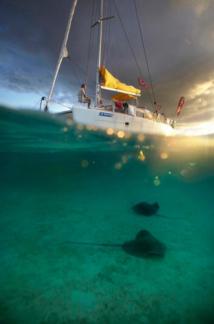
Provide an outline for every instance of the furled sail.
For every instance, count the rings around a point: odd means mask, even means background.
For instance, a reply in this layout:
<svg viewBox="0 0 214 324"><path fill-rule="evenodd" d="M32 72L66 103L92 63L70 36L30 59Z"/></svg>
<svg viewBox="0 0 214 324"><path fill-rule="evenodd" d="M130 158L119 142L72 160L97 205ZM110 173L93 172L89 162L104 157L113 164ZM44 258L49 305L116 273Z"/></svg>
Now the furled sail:
<svg viewBox="0 0 214 324"><path fill-rule="evenodd" d="M121 82L117 79L103 66L100 67L101 84L101 88L104 89L118 92L132 95L136 96L140 96L141 94L141 90L129 85L127 85Z"/></svg>

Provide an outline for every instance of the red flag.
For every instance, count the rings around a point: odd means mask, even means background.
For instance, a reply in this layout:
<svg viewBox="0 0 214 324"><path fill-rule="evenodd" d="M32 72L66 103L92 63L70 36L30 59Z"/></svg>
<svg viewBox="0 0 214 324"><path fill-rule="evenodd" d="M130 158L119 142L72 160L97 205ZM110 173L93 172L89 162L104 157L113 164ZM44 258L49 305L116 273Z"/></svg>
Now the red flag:
<svg viewBox="0 0 214 324"><path fill-rule="evenodd" d="M183 97L182 96L179 100L176 111L176 115L179 116L184 106L185 102L185 98Z"/></svg>
<svg viewBox="0 0 214 324"><path fill-rule="evenodd" d="M146 83L142 78L138 78L138 82L140 86L141 86L145 89L148 89L150 87L149 84Z"/></svg>

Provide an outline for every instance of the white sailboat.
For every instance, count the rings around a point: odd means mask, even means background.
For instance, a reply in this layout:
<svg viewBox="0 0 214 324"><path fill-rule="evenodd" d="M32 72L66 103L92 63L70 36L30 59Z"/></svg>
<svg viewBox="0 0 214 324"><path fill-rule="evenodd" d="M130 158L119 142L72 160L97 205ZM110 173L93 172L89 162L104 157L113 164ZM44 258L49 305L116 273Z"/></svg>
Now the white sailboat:
<svg viewBox="0 0 214 324"><path fill-rule="evenodd" d="M65 118L72 118L73 122L78 124L94 126L99 129L111 129L115 131L119 130L131 133L156 134L165 135L172 135L175 133L174 126L174 122L168 118L164 117L157 113L155 114L148 110L137 107L138 98L141 96L141 90L123 83L114 77L102 64L103 21L113 17L104 17L104 0L100 0L100 17L95 25L99 25L99 37L97 66L96 77L96 97L93 104L89 109L86 103L77 102L72 104L71 110L59 114ZM45 102L44 110L48 111L49 105L51 101L55 85L63 59L68 57L67 44L71 26L78 0L73 0L65 34L53 79L49 94L47 98L43 97L41 100L41 108ZM113 104L104 106L102 96L104 91L111 91L117 93L112 98L113 100ZM122 103L127 103L130 99L136 103L134 104L127 104L125 112L115 108L115 104L118 100Z"/></svg>

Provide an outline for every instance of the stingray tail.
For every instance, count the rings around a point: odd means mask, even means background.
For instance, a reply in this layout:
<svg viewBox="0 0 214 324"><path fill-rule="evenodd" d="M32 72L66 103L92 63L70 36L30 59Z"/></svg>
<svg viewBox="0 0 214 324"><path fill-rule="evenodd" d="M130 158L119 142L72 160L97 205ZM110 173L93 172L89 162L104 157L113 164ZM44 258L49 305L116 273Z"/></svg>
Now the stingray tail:
<svg viewBox="0 0 214 324"><path fill-rule="evenodd" d="M122 246L122 244L114 243L103 243L87 242L82 242L72 241L67 242L72 245L76 245L81 246L81 245L86 246L104 247L106 247L117 248Z"/></svg>

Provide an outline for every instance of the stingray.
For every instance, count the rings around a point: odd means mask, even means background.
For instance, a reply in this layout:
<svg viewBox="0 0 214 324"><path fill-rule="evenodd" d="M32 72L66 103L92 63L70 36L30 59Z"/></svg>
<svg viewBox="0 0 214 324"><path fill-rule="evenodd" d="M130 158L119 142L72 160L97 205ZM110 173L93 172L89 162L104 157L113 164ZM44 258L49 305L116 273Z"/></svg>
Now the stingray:
<svg viewBox="0 0 214 324"><path fill-rule="evenodd" d="M133 210L138 214L143 215L148 217L153 215L157 214L157 213L159 209L159 204L156 202L151 204L151 203L144 202L140 202L132 207Z"/></svg>
<svg viewBox="0 0 214 324"><path fill-rule="evenodd" d="M132 207L133 211L139 215L145 216L146 217L150 217L155 215L156 216L168 219L179 220L184 218L182 217L169 217L158 213L160 207L158 203L157 202L151 203L143 202L139 202L141 203L136 204Z"/></svg>
<svg viewBox="0 0 214 324"><path fill-rule="evenodd" d="M164 257L166 250L166 246L152 235L149 231L145 230L140 230L142 231L138 232L134 240L129 241L125 242L122 246L123 250L129 254L139 257Z"/></svg>
<svg viewBox="0 0 214 324"><path fill-rule="evenodd" d="M156 257L160 258L164 257L166 250L166 246L152 235L149 231L145 230L140 230L142 231L138 232L134 240L127 241L121 244L112 243L102 243L80 242L69 242L69 244L78 245L92 246L99 247L120 248L125 252L130 255L137 257L146 258L152 258Z"/></svg>

